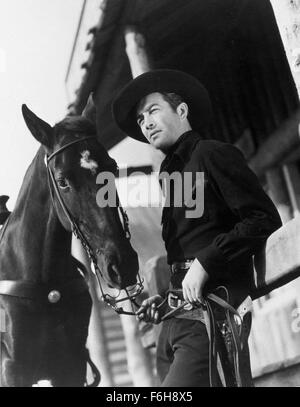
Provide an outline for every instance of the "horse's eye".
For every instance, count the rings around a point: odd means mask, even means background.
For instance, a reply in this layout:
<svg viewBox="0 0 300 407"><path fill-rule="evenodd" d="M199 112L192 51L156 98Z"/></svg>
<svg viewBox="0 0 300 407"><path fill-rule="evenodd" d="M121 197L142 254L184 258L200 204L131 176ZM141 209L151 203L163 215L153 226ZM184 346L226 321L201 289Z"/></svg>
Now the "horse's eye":
<svg viewBox="0 0 300 407"><path fill-rule="evenodd" d="M65 178L61 178L57 180L57 183L60 189L65 190L69 188L69 184L67 180Z"/></svg>

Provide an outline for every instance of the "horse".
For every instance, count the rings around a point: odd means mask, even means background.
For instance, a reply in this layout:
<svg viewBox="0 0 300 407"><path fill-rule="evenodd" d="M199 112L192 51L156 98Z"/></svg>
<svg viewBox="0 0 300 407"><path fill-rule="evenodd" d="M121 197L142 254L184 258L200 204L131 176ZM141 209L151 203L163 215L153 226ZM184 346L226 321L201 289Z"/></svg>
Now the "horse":
<svg viewBox="0 0 300 407"><path fill-rule="evenodd" d="M1 332L1 387L30 387L42 380L49 380L54 387L80 387L86 385L87 357L86 343L92 302L85 276L85 267L71 255L72 232L79 238L96 268L101 274L108 286L121 290L137 284L138 268L138 257L131 245L126 231L124 215L120 217L120 206L99 206L96 198L99 188L104 186L96 183L97 173L108 171L115 174L118 166L97 139L95 125L83 116L67 116L53 127L33 113L27 106L23 104L22 111L25 122L32 135L41 144L26 173L14 208L0 232L0 312L5 315L5 332Z"/></svg>

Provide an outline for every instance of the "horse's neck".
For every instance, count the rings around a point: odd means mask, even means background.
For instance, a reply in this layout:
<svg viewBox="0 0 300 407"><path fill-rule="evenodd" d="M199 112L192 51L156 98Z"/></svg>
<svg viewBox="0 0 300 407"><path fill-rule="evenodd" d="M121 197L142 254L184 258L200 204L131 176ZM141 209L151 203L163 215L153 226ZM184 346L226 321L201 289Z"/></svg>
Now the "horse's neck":
<svg viewBox="0 0 300 407"><path fill-rule="evenodd" d="M61 225L52 206L48 183L43 151L41 148L26 173L16 204L0 242L0 279L41 281L45 282L62 280L66 278L66 273L70 273L70 265L71 235Z"/></svg>

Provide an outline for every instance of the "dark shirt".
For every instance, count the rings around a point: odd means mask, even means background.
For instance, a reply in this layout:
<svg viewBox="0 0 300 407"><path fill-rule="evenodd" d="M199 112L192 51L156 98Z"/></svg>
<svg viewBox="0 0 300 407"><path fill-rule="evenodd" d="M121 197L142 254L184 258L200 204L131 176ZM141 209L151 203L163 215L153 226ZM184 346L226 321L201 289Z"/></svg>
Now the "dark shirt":
<svg viewBox="0 0 300 407"><path fill-rule="evenodd" d="M171 203L170 207L164 207L162 215L162 234L166 247L169 264L186 259L197 258L206 271L210 275L209 286L224 284L230 282L253 288L253 272L252 257L258 250L262 248L268 236L281 226L281 221L278 213L274 205L262 188L256 176L249 168L240 150L230 144L212 140L201 140L198 133L190 131L181 136L168 153L161 165L160 174L165 172L170 174L177 171L183 174L187 172L204 172L204 211L201 217L187 218L186 213L187 207L183 205L175 207L177 189L170 188L169 198ZM191 198L195 198L195 184L190 192Z"/></svg>

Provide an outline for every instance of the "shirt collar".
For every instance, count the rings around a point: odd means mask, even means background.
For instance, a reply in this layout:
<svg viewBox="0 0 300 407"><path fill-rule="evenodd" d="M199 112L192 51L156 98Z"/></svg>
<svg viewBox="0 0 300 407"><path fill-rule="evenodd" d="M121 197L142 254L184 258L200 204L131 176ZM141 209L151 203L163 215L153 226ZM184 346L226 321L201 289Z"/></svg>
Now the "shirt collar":
<svg viewBox="0 0 300 407"><path fill-rule="evenodd" d="M200 137L198 133L192 130L191 130L182 134L174 144L169 150L165 158L162 163L161 168L166 167L173 157L176 156L181 160L183 164L188 161L194 148L196 143L199 141Z"/></svg>

